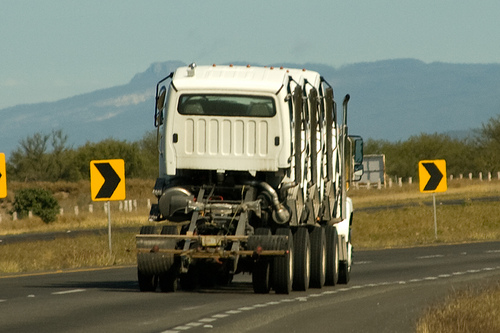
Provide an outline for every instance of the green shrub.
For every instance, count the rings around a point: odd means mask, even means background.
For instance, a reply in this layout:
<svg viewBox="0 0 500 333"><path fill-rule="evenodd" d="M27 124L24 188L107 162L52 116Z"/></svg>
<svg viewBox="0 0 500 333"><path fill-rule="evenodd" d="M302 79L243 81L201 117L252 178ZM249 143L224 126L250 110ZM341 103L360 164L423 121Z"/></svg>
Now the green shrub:
<svg viewBox="0 0 500 333"><path fill-rule="evenodd" d="M25 189L22 189L16 192L13 207L13 212L17 212L19 218L26 217L30 210L35 215L40 217L45 223L49 223L55 221L59 210L59 204L52 194L52 193L46 190L37 188L29 188Z"/></svg>

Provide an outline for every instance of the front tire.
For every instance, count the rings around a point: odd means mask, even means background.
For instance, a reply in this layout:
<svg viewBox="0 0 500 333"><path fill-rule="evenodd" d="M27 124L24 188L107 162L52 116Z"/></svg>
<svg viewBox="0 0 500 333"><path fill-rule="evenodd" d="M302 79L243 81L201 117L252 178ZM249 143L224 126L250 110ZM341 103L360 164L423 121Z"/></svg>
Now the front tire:
<svg viewBox="0 0 500 333"><path fill-rule="evenodd" d="M325 226L326 246L326 266L325 285L329 285L332 286L338 284L339 272L339 251L338 234L336 228L333 226Z"/></svg>
<svg viewBox="0 0 500 333"><path fill-rule="evenodd" d="M350 272L351 268L349 262L351 261L347 260L343 261L345 260L339 262L339 276L338 283L341 284L347 284L350 280ZM348 257L350 255L349 250L349 246L350 246L349 242L347 243L346 244L346 253L348 253Z"/></svg>

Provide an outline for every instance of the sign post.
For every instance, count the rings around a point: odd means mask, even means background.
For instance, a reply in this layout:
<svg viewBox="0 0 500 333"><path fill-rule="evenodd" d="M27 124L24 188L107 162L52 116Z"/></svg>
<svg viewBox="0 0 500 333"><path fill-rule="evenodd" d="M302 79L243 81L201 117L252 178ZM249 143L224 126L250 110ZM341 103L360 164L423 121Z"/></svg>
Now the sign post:
<svg viewBox="0 0 500 333"><path fill-rule="evenodd" d="M445 160L424 160L419 162L419 178L420 192L425 193L433 193L434 224L435 237L437 240L437 224L436 203L435 192L445 192L447 189L446 162Z"/></svg>
<svg viewBox="0 0 500 333"><path fill-rule="evenodd" d="M5 159L5 155L4 153L0 153L0 198L5 198L7 195L6 167Z"/></svg>
<svg viewBox="0 0 500 333"><path fill-rule="evenodd" d="M108 224L108 235L110 258L112 255L111 228L111 210L110 201L115 200L125 200L125 168L123 159L113 159L109 160L94 160L90 162L91 194L92 201L106 201L107 206Z"/></svg>

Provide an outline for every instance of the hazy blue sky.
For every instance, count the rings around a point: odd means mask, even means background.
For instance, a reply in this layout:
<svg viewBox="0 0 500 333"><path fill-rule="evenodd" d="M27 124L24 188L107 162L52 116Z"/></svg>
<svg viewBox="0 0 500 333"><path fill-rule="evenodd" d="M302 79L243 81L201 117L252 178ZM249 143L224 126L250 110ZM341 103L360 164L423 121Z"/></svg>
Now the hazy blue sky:
<svg viewBox="0 0 500 333"><path fill-rule="evenodd" d="M0 0L0 108L21 104L55 100L108 87L127 83L136 73L144 71L151 63L172 60L202 64L223 63L238 61L264 65L285 62L305 63L309 62L326 64L337 67L347 64L397 58L415 58L425 62L478 63L500 63L500 1L496 0L341 0L254 0L246 1L198 0L157 0L137 1L115 0L46 0L42 1Z"/></svg>

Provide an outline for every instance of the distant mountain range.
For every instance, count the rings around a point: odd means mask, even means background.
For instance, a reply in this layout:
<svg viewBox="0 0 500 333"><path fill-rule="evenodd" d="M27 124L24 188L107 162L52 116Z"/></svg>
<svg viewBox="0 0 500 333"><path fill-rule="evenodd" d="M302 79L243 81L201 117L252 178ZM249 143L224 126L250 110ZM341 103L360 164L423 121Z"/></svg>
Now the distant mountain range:
<svg viewBox="0 0 500 333"><path fill-rule="evenodd" d="M282 64L288 67L295 67L318 71L334 87L336 99L340 106L346 92L351 95L348 120L350 133L373 139L383 139L391 141L404 140L413 135L424 133L464 133L478 127L500 113L500 64L477 65L471 64L424 63L413 59L397 59L365 63L358 63L337 68L315 64ZM177 61L152 64L145 72L136 74L129 83L64 99L56 102L18 105L0 110L0 151L8 154L18 146L20 140L38 132L49 133L54 129L62 129L74 147L82 145L88 141L97 142L110 137L120 140L136 141L153 128L154 94L156 83L176 68L187 64Z"/></svg>

